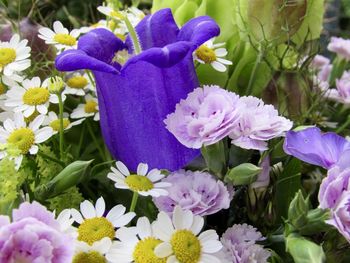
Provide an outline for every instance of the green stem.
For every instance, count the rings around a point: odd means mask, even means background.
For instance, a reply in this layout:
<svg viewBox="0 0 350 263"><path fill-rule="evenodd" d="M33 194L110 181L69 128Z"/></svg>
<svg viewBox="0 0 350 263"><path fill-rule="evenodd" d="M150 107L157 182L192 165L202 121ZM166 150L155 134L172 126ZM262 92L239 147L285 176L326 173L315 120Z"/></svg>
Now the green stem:
<svg viewBox="0 0 350 263"><path fill-rule="evenodd" d="M62 94L60 93L58 94L57 94L59 102L59 125L60 123L59 132L59 141L60 155L61 161L64 161L64 130L63 115L63 111L64 107L62 98Z"/></svg>
<svg viewBox="0 0 350 263"><path fill-rule="evenodd" d="M133 192L133 195L130 207L129 212L134 212L135 210L138 198L138 194L139 196L138 192Z"/></svg>
<svg viewBox="0 0 350 263"><path fill-rule="evenodd" d="M341 132L345 129L350 125L350 116L349 116L343 125L339 127L336 131L336 133L340 133Z"/></svg>
<svg viewBox="0 0 350 263"><path fill-rule="evenodd" d="M95 144L96 148L97 148L102 159L105 160L105 157L104 152L99 143L93 131L90 123L89 120L86 120L86 126Z"/></svg>
<svg viewBox="0 0 350 263"><path fill-rule="evenodd" d="M86 70L87 75L92 85L95 86L95 82L93 77L90 71L88 70Z"/></svg>
<svg viewBox="0 0 350 263"><path fill-rule="evenodd" d="M134 49L136 55L140 53L141 53L141 49L138 37L136 32L130 21L127 16L126 14L124 17L124 19L125 23L129 32L129 34L133 43Z"/></svg>
<svg viewBox="0 0 350 263"><path fill-rule="evenodd" d="M63 168L65 167L65 163L52 157L45 154L39 151L37 154L42 157L46 159L54 162L58 164Z"/></svg>
<svg viewBox="0 0 350 263"><path fill-rule="evenodd" d="M251 73L248 85L246 92L246 95L252 95L253 86L253 82L254 82L258 67L260 63L264 53L261 49L261 46L259 49L259 52L255 61L253 69Z"/></svg>

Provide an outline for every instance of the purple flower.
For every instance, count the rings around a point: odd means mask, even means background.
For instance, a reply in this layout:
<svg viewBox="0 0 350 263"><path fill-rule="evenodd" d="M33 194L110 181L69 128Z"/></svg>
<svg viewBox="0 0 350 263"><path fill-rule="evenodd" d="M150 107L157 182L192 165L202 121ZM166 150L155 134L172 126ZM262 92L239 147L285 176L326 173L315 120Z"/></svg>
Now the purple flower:
<svg viewBox="0 0 350 263"><path fill-rule="evenodd" d="M176 105L176 109L174 113L168 115L165 121L167 129L184 145L190 148L198 149L205 145L210 145L215 143L227 136L237 124L240 114L239 109L240 107L239 96L234 93L225 90L217 86L203 86L205 87L195 89L185 100L181 100L179 104Z"/></svg>
<svg viewBox="0 0 350 263"><path fill-rule="evenodd" d="M271 171L270 162L270 158L268 154L262 161L260 165L260 166L262 169L262 170L258 175L257 180L251 184L251 187L254 188L264 188L268 186L270 182L270 169Z"/></svg>
<svg viewBox="0 0 350 263"><path fill-rule="evenodd" d="M346 238L349 243L350 241L350 191L343 191L337 203L333 209L332 210L332 219L331 219L326 222L337 228L340 233Z"/></svg>
<svg viewBox="0 0 350 263"><path fill-rule="evenodd" d="M164 182L170 182L173 186L168 189L169 195L156 198L154 198L154 201L159 210L164 211L170 215L177 204L183 209L192 211L195 215L199 215L203 216L213 214L223 209L229 208L230 202L230 195L225 185L220 181L215 180L209 173L196 171L196 172L180 170L171 174L162 180Z"/></svg>
<svg viewBox="0 0 350 263"><path fill-rule="evenodd" d="M171 170L178 169L186 164L199 154L198 150L189 149L180 144L166 129L163 121L168 114L174 110L177 102L199 85L193 62L192 53L196 48L209 39L219 34L219 26L208 16L198 17L189 21L179 30L169 9L164 9L146 17L135 27L143 51L137 55L133 55L123 66L114 60L116 52L127 48L130 52L133 48L129 39L124 43L110 32L104 29L94 29L79 39L78 50L65 51L56 58L56 67L60 70L69 71L81 69L89 69L93 71L96 81L102 132L106 143L113 156L127 165L130 169L135 171L140 162L148 163L151 168L163 168Z"/></svg>
<svg viewBox="0 0 350 263"><path fill-rule="evenodd" d="M324 56L320 55L316 55L312 61L311 64L312 67L318 70L323 68L325 66L330 64L330 59Z"/></svg>
<svg viewBox="0 0 350 263"><path fill-rule="evenodd" d="M350 40L336 37L332 37L330 42L327 47L329 51L334 52L341 58L342 58L346 60L350 60Z"/></svg>
<svg viewBox="0 0 350 263"><path fill-rule="evenodd" d="M232 143L242 148L248 149L267 150L267 141L273 138L283 136L285 132L291 129L293 124L291 121L278 115L278 111L271 105L265 105L262 100L251 96L246 97L241 97L240 101L244 104L240 109L241 115L239 122L235 127L229 136L232 140Z"/></svg>
<svg viewBox="0 0 350 263"><path fill-rule="evenodd" d="M298 131L289 131L286 136L283 148L286 153L295 157L305 162L315 165L321 166L326 169L328 169L338 162L341 156L345 151L350 149L350 143L344 138L332 132L322 133L320 129L316 127L311 127Z"/></svg>
<svg viewBox="0 0 350 263"><path fill-rule="evenodd" d="M74 250L74 243L70 236L61 232L60 231L59 223L54 220L53 214L48 211L38 203L35 202L31 204L27 203L21 204L18 210L13 210L13 222L2 220L0 227L0 263L28 262L39 263L62 263L71 262Z"/></svg>
<svg viewBox="0 0 350 263"><path fill-rule="evenodd" d="M252 226L245 224L236 224L226 230L221 239L223 245L223 249L220 254L221 254L224 262L243 263L249 263L253 262L258 263L265 263L272 253L266 250L262 246L255 244L257 241L264 240L260 232Z"/></svg>
<svg viewBox="0 0 350 263"><path fill-rule="evenodd" d="M350 103L350 71L345 71L341 77L340 79L336 79L336 89L329 89L327 94L327 97L341 103L348 104Z"/></svg>

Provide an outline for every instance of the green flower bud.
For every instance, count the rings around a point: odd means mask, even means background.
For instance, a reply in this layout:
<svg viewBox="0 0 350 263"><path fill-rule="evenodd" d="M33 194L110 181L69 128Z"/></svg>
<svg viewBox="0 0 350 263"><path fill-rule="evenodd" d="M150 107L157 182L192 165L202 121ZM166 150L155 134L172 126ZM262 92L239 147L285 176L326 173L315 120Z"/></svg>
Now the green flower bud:
<svg viewBox="0 0 350 263"><path fill-rule="evenodd" d="M310 210L307 215L307 223L303 226L298 229L298 232L303 235L309 235L318 234L318 233L327 231L331 226L328 224L326 224L326 220L330 220L331 214L329 210L327 210L318 208L316 209Z"/></svg>
<svg viewBox="0 0 350 263"><path fill-rule="evenodd" d="M288 213L288 217L289 221L292 225L298 229L298 228L303 226L308 223L307 222L307 216L309 209L309 200L308 198L304 198L302 193L300 189L291 202L289 206Z"/></svg>
<svg viewBox="0 0 350 263"><path fill-rule="evenodd" d="M88 161L76 161L70 164L66 167L56 176L52 180L46 184L39 186L35 191L35 197L40 200L54 197L62 193L68 189L78 184L86 172L87 169L93 160Z"/></svg>
<svg viewBox="0 0 350 263"><path fill-rule="evenodd" d="M49 78L48 85L48 89L50 93L54 94L58 94L62 92L65 86L65 84L62 78L58 76L53 77Z"/></svg>
<svg viewBox="0 0 350 263"><path fill-rule="evenodd" d="M258 42L264 41L269 42L274 41L277 43L283 43L296 33L300 27L306 14L307 6L307 0L242 0L240 2L240 11L243 23L248 31L247 33L252 36Z"/></svg>
<svg viewBox="0 0 350 263"><path fill-rule="evenodd" d="M230 182L234 184L235 185L247 185L252 183L256 181L257 176L262 170L263 169L250 163L243 163L231 169L226 176L225 179L226 182Z"/></svg>
<svg viewBox="0 0 350 263"><path fill-rule="evenodd" d="M291 254L293 258L295 263L321 263L325 262L325 255L323 250L322 247L316 244L315 243L295 234L290 234L286 239L286 245L287 251Z"/></svg>

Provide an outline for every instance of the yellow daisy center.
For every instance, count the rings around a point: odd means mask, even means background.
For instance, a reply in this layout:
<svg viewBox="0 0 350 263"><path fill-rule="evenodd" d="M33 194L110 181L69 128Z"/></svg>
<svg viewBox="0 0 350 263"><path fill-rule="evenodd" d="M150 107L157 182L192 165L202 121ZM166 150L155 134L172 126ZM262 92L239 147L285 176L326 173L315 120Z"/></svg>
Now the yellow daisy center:
<svg viewBox="0 0 350 263"><path fill-rule="evenodd" d="M31 129L27 128L20 128L15 130L8 136L7 143L14 145L20 150L22 154L25 154L29 152L29 150L33 145L35 141L35 135L33 131Z"/></svg>
<svg viewBox="0 0 350 263"><path fill-rule="evenodd" d="M205 45L201 45L195 52L198 58L203 61L207 64L209 64L217 60L215 59L217 58L214 50L210 48Z"/></svg>
<svg viewBox="0 0 350 263"><path fill-rule="evenodd" d="M34 88L30 88L24 93L23 98L23 102L28 105L34 106L44 104L49 100L50 94L48 90L48 89L41 87L32 87Z"/></svg>
<svg viewBox="0 0 350 263"><path fill-rule="evenodd" d="M12 62L15 61L16 57L16 53L15 49L11 48L0 48L0 67L3 67Z"/></svg>
<svg viewBox="0 0 350 263"><path fill-rule="evenodd" d="M73 259L72 263L105 263L107 262L104 256L99 253L100 252L95 251L91 251L89 252L81 252L75 255Z"/></svg>
<svg viewBox="0 0 350 263"><path fill-rule="evenodd" d="M1 82L0 84L0 95L4 94L6 91L5 87Z"/></svg>
<svg viewBox="0 0 350 263"><path fill-rule="evenodd" d="M78 240L83 241L91 245L95 242L107 237L113 240L115 236L115 232L114 227L110 221L103 217L94 217L96 218L87 219L79 226L78 231Z"/></svg>
<svg viewBox="0 0 350 263"><path fill-rule="evenodd" d="M175 255L178 261L182 263L194 263L199 262L199 261L201 254L201 245L199 240L198 239L191 231L187 230L177 230L172 236L170 242L171 245Z"/></svg>
<svg viewBox="0 0 350 263"><path fill-rule="evenodd" d="M74 46L76 43L76 38L75 38L72 36L68 34L61 33L54 35L54 39L57 43L69 46Z"/></svg>
<svg viewBox="0 0 350 263"><path fill-rule="evenodd" d="M134 174L130 175L125 178L125 182L129 187L131 190L136 191L147 191L153 189L153 184L151 180L145 176L137 175L138 174Z"/></svg>
<svg viewBox="0 0 350 263"><path fill-rule="evenodd" d="M166 258L159 258L155 255L154 251L155 247L161 243L161 241L155 238L151 237L145 239L138 242L134 250L133 254L133 258L135 263L166 263Z"/></svg>
<svg viewBox="0 0 350 263"><path fill-rule="evenodd" d="M57 119L55 120L50 123L50 127L55 131L59 131L60 129L60 121L61 120ZM63 118L63 129L66 129L70 124L70 122L68 118Z"/></svg>
<svg viewBox="0 0 350 263"><path fill-rule="evenodd" d="M77 89L83 89L88 84L88 80L85 77L81 76L75 76L70 78L69 78L67 82L67 85L72 88Z"/></svg>
<svg viewBox="0 0 350 263"><path fill-rule="evenodd" d="M110 16L118 19L124 19L124 15L120 12L113 10L109 13Z"/></svg>
<svg viewBox="0 0 350 263"><path fill-rule="evenodd" d="M97 102L93 100L89 100L87 101L86 102L84 107L84 111L87 113L94 113L98 112L97 106L98 106Z"/></svg>

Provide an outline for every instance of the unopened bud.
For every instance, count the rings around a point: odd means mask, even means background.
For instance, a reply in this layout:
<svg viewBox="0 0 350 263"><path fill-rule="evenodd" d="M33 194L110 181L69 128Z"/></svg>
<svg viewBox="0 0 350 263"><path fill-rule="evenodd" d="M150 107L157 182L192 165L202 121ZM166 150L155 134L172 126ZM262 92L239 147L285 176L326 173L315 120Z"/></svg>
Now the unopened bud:
<svg viewBox="0 0 350 263"><path fill-rule="evenodd" d="M65 86L65 83L61 77L57 76L49 78L48 83L48 89L50 93L54 94L58 94L62 92Z"/></svg>
<svg viewBox="0 0 350 263"><path fill-rule="evenodd" d="M235 185L247 185L252 183L256 181L257 176L262 170L262 168L256 166L250 163L243 163L231 169L228 173L225 178L225 181L233 183Z"/></svg>

